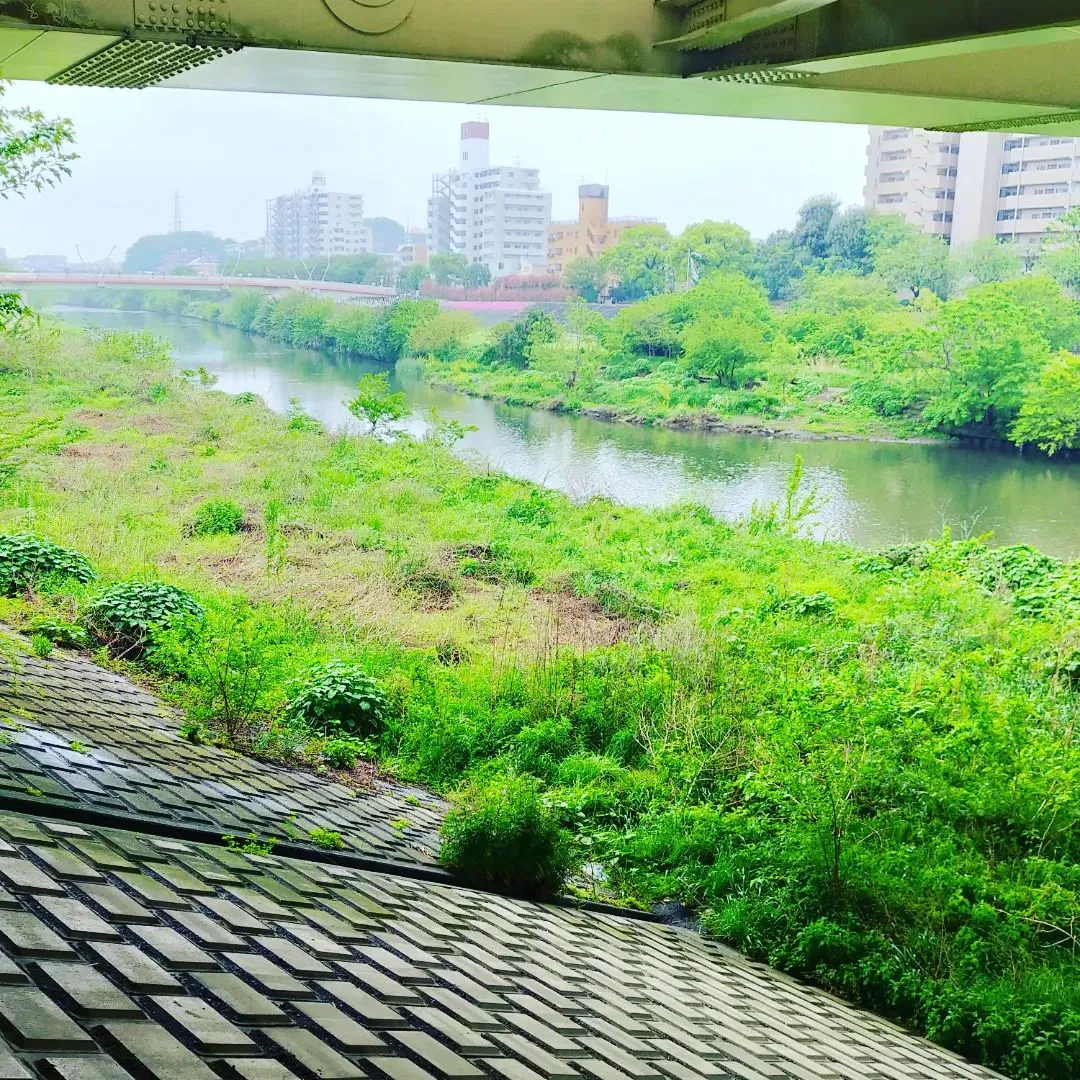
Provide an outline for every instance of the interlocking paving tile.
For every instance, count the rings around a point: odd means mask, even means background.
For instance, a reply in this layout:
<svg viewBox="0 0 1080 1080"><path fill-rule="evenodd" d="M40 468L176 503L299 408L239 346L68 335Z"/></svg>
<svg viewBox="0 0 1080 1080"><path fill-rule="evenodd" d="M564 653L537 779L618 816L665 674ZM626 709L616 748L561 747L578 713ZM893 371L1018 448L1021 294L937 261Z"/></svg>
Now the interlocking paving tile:
<svg viewBox="0 0 1080 1080"><path fill-rule="evenodd" d="M227 853L220 847L89 826L67 829L10 815L0 820L11 879L28 880L19 867L44 868L45 889L14 892L0 914L0 1077L77 1080L310 1080L314 1077L377 1080L987 1080L994 1075L899 1029L683 930L564 906L533 904L412 878L292 858ZM183 907L144 907L148 882L174 881L181 867L203 887L185 894ZM101 880L70 875L68 858L93 850ZM37 858L46 833L54 856L45 864ZM359 926L341 913L350 909L363 919ZM301 898L286 908L283 890Z"/></svg>
<svg viewBox="0 0 1080 1080"><path fill-rule="evenodd" d="M57 655L47 660L28 655L17 657L17 670L0 661L0 796L40 799L44 805L83 806L106 813L244 837L251 832L303 844L314 826L339 832L348 854L408 865L434 866L437 827L445 808L431 793L378 781L369 793L186 741L179 736L180 717L142 688L79 657ZM58 879L100 880L105 870L123 869L132 854L122 849L106 855L92 847L73 845L59 851L44 848L37 853L41 864ZM171 860L162 885L173 895L214 894L214 879L180 860ZM38 866L27 865L22 881L10 878L0 849L0 882L12 889L36 889L41 880Z"/></svg>
<svg viewBox="0 0 1080 1080"><path fill-rule="evenodd" d="M362 796L324 778L297 774L178 739L177 720L141 689L80 659L42 662L31 657L0 677L0 802L13 809L0 813L0 1080L837 1080L990 1080L995 1074L684 930L566 906L523 903L406 873L429 860L442 805L430 797L384 785ZM350 855L374 858L383 872L325 858L312 847L300 858L245 853L222 846L222 832L302 833L315 824L341 831ZM79 820L124 820L124 829L75 823ZM414 823L402 831L388 824L399 817ZM26 814L30 790L41 812Z"/></svg>

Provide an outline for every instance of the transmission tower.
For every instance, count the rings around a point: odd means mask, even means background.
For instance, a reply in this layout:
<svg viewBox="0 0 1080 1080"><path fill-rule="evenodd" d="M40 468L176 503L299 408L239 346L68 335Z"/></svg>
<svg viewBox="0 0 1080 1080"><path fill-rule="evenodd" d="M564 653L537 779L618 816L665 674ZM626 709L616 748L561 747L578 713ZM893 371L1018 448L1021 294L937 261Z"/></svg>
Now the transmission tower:
<svg viewBox="0 0 1080 1080"><path fill-rule="evenodd" d="M180 194L178 190L175 190L173 204L173 227L172 232L179 233L183 231L183 220Z"/></svg>

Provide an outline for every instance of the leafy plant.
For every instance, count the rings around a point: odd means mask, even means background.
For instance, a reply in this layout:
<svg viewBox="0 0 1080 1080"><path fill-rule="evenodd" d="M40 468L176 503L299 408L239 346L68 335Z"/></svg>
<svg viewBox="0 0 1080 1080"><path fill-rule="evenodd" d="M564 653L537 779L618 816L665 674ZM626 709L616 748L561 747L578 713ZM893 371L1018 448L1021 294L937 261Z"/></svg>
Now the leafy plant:
<svg viewBox="0 0 1080 1080"><path fill-rule="evenodd" d="M28 632L36 636L42 636L54 644L63 647L77 649L87 648L91 642L89 636L83 627L60 618L44 615L31 617L27 627Z"/></svg>
<svg viewBox="0 0 1080 1080"><path fill-rule="evenodd" d="M322 755L327 764L336 769L351 770L355 768L358 760L362 758L374 759L377 755L376 748L369 740L358 739L351 737L340 737L329 740L322 748Z"/></svg>
<svg viewBox="0 0 1080 1080"><path fill-rule="evenodd" d="M359 381L356 396L345 405L355 418L368 423L370 434L375 434L382 424L400 419L407 414L406 398L404 393L390 391L389 375L385 373L366 373Z"/></svg>
<svg viewBox="0 0 1080 1080"><path fill-rule="evenodd" d="M553 896L562 888L573 867L570 837L543 798L539 782L529 777L511 775L486 783L471 783L459 795L456 806L448 813L441 827L440 864L468 884L535 899Z"/></svg>
<svg viewBox="0 0 1080 1080"><path fill-rule="evenodd" d="M184 619L200 620L205 612L196 599L186 590L158 581L129 581L115 584L103 591L88 607L85 620L87 628L94 637L116 654L129 657L139 657L155 639L155 635Z"/></svg>
<svg viewBox="0 0 1080 1080"><path fill-rule="evenodd" d="M30 640L31 648L35 656L45 659L52 655L54 648L53 642L46 636L39 634L32 634Z"/></svg>
<svg viewBox="0 0 1080 1080"><path fill-rule="evenodd" d="M382 729L387 707L385 695L377 683L359 666L339 661L335 661L313 668L298 684L286 707L285 716L288 723L322 734L368 737L379 733Z"/></svg>
<svg viewBox="0 0 1080 1080"><path fill-rule="evenodd" d="M247 836L242 838L232 834L226 834L221 838L229 850L241 853L266 857L271 855L278 842L277 838L272 837L260 838L255 832L251 832Z"/></svg>
<svg viewBox="0 0 1080 1080"><path fill-rule="evenodd" d="M203 501L196 510L190 528L192 534L198 536L223 535L232 535L242 531L244 523L244 511L235 501L224 498L216 498Z"/></svg>
<svg viewBox="0 0 1080 1080"><path fill-rule="evenodd" d="M341 834L320 826L316 826L309 830L308 837L313 845L328 850L343 850L346 846Z"/></svg>
<svg viewBox="0 0 1080 1080"><path fill-rule="evenodd" d="M29 533L0 534L0 595L12 596L50 581L60 582L68 578L85 585L94 580L96 574L88 559L76 551L61 546L48 539Z"/></svg>

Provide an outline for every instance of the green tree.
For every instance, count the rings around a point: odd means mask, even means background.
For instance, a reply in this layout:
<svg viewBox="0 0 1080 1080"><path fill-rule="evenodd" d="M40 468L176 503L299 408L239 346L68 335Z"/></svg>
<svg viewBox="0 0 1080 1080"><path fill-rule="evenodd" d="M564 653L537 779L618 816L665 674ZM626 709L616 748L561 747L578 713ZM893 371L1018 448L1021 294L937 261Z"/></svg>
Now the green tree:
<svg viewBox="0 0 1080 1080"><path fill-rule="evenodd" d="M324 262L321 267L318 263L306 274L300 275L340 282L353 283L375 282L385 276L388 268L388 261L377 254L368 252L345 256L334 257Z"/></svg>
<svg viewBox="0 0 1080 1080"><path fill-rule="evenodd" d="M491 272L486 263L474 263L467 264L462 275L462 284L469 288L481 288L490 285L492 278Z"/></svg>
<svg viewBox="0 0 1080 1080"><path fill-rule="evenodd" d="M53 186L70 173L70 164L78 157L72 150L74 135L71 121L66 119L48 119L39 111L27 108L8 109L0 108L0 196L6 199L13 195L24 196L29 190L38 191ZM0 293L0 332L10 329L30 311L17 293ZM0 97L5 88L0 82Z"/></svg>
<svg viewBox="0 0 1080 1080"><path fill-rule="evenodd" d="M695 375L710 377L729 387L738 387L745 378L749 368L760 366L768 356L768 348L758 328L737 318L716 314L711 314L697 320L688 327L684 337L684 344L687 368Z"/></svg>
<svg viewBox="0 0 1080 1080"><path fill-rule="evenodd" d="M751 276L761 282L771 300L789 299L797 281L813 261L804 249L794 247L794 234L787 230L778 230L756 246Z"/></svg>
<svg viewBox="0 0 1080 1080"><path fill-rule="evenodd" d="M607 275L603 265L598 258L579 257L568 264L562 274L564 284L582 299L588 302L596 302L605 283Z"/></svg>
<svg viewBox="0 0 1080 1080"><path fill-rule="evenodd" d="M844 211L836 213L829 225L826 239L829 264L837 270L866 275L872 271L874 260L873 237L871 226L872 212L858 207L852 207Z"/></svg>
<svg viewBox="0 0 1080 1080"><path fill-rule="evenodd" d="M22 196L31 190L38 191L54 185L70 174L70 165L79 156L73 152L74 134L72 123L67 119L48 119L39 111L24 107L13 109L0 108L0 197L7 198L14 194ZM5 88L0 83L0 97Z"/></svg>
<svg viewBox="0 0 1080 1080"><path fill-rule="evenodd" d="M397 286L400 291L408 293L418 292L423 281L428 279L430 275L427 267L418 263L413 263L402 268L398 275Z"/></svg>
<svg viewBox="0 0 1080 1080"><path fill-rule="evenodd" d="M1021 271L1021 257L1015 244L1000 242L992 237L986 237L977 240L955 253L961 272L979 284L1005 281L1018 276Z"/></svg>
<svg viewBox="0 0 1080 1080"><path fill-rule="evenodd" d="M686 282L688 277L691 282L713 271L722 270L748 274L752 269L754 257L754 244L748 231L733 223L708 220L687 227L671 244L669 254L672 272L676 281Z"/></svg>
<svg viewBox="0 0 1080 1080"><path fill-rule="evenodd" d="M359 379L357 395L345 405L354 417L369 424L371 434L375 434L382 423L396 421L406 415L407 409L405 394L390 391L389 377L388 373L367 373Z"/></svg>
<svg viewBox="0 0 1080 1080"><path fill-rule="evenodd" d="M909 290L913 298L918 299L926 289L941 298L946 298L950 290L951 268L948 245L938 237L912 230L896 242L878 248L875 263L875 271L896 291Z"/></svg>
<svg viewBox="0 0 1080 1080"><path fill-rule="evenodd" d="M1038 378L1052 355L1046 339L1032 329L1026 310L1001 293L1001 286L991 285L972 290L965 298L941 304L933 320L935 350L931 363L934 377L931 397L924 409L925 419L944 430L959 431L978 429L987 434L1005 436L1022 403L1025 388Z"/></svg>
<svg viewBox="0 0 1080 1080"><path fill-rule="evenodd" d="M642 225L625 229L617 243L601 256L602 266L619 282L617 292L621 299L638 299L667 291L671 284L669 257L671 238L666 228L660 225Z"/></svg>
<svg viewBox="0 0 1080 1080"><path fill-rule="evenodd" d="M1037 262L1039 269L1059 282L1064 287L1074 292L1080 292L1080 207L1075 207L1047 229L1042 250Z"/></svg>
<svg viewBox="0 0 1080 1080"><path fill-rule="evenodd" d="M365 224L371 229L374 252L378 253L389 254L396 252L398 248L406 242L407 235L405 227L395 220L385 217L374 217L365 220Z"/></svg>
<svg viewBox="0 0 1080 1080"><path fill-rule="evenodd" d="M457 253L436 253L430 257L429 268L435 283L441 286L460 285L463 281L468 264L464 255Z"/></svg>
<svg viewBox="0 0 1080 1080"><path fill-rule="evenodd" d="M551 315L538 307L531 307L519 321L499 324L492 328L493 340L485 355L487 362L497 362L523 369L528 367L533 357L533 352L537 346L554 342L558 336L558 327Z"/></svg>
<svg viewBox="0 0 1080 1080"><path fill-rule="evenodd" d="M1018 416L1009 433L1010 439L1018 445L1033 444L1051 456L1061 449L1080 449L1080 357L1062 349L1043 369L1038 379L1026 392Z"/></svg>
<svg viewBox="0 0 1080 1080"><path fill-rule="evenodd" d="M793 246L806 252L812 259L825 260L830 254L829 235L840 206L840 200L831 195L810 197L802 206L799 211L792 240Z"/></svg>
<svg viewBox="0 0 1080 1080"><path fill-rule="evenodd" d="M127 273L165 272L176 265L189 262L205 254L223 267L226 260L226 248L229 242L206 232L185 231L163 234L156 234L140 237L127 251L123 268Z"/></svg>

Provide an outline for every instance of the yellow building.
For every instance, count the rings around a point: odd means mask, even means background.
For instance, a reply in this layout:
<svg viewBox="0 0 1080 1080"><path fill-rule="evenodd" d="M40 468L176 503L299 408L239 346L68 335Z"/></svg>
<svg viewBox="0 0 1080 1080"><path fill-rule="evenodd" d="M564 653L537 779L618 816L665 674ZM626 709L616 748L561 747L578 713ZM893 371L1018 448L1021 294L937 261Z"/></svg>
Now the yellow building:
<svg viewBox="0 0 1080 1080"><path fill-rule="evenodd" d="M608 185L586 184L579 187L579 216L577 220L552 221L547 229L548 272L561 275L567 264L580 257L594 258L615 244L623 231L636 225L658 224L655 218L610 218L608 214L609 190Z"/></svg>

